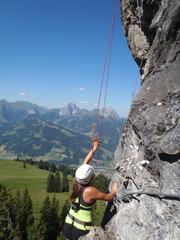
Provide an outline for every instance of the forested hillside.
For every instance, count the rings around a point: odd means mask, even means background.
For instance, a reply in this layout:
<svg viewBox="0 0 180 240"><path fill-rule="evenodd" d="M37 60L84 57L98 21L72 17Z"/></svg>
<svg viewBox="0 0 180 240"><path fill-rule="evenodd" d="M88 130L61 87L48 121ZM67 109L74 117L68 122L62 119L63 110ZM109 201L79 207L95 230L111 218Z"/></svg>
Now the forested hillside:
<svg viewBox="0 0 180 240"><path fill-rule="evenodd" d="M30 159L26 161L13 161L1 160L0 163L0 240L12 240L16 239L23 240L30 240L45 239L49 240L64 239L59 235L62 235L62 226L69 207L67 200L69 196L69 191L71 191L72 180L74 175L74 170L64 166L56 167L53 164L45 162L34 162ZM98 202L93 212L94 222L98 225L100 225L105 207L105 203ZM109 184L109 180L101 174L97 176L95 183L99 189L106 192ZM48 189L49 185L49 177L54 175L54 185L51 184L51 189ZM59 183L60 189L52 189L53 185L57 187L57 178L61 179ZM65 186L64 180L68 185L68 189L63 189ZM65 175L66 180L63 179Z"/></svg>
<svg viewBox="0 0 180 240"><path fill-rule="evenodd" d="M68 104L67 106L60 109L46 109L37 105L26 102L19 102L9 103L3 99L0 103L0 158L19 157L32 157L38 160L49 160L58 161L64 164L79 164L85 156L91 146L92 132L93 125L96 119L96 110L91 111L79 108L74 104ZM113 109L106 109L103 120L103 130L101 147L95 158L102 160L101 164L106 165L111 162L120 135L123 129L125 119L120 118ZM100 122L96 127L97 131L102 127Z"/></svg>

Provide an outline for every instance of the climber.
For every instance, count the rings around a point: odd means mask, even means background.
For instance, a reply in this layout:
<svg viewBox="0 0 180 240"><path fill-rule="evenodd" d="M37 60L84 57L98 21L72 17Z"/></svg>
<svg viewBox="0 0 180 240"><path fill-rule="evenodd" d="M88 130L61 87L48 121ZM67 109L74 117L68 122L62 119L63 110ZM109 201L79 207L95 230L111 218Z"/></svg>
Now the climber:
<svg viewBox="0 0 180 240"><path fill-rule="evenodd" d="M113 182L111 192L106 194L99 191L93 186L93 182L95 178L94 171L93 167L89 164L94 154L98 148L100 144L99 138L95 138L92 148L87 155L85 159L83 164L76 170L75 175L72 192L69 198L71 204L69 212L66 217L64 226L63 231L65 238L69 240L77 240L81 236L85 235L89 232L90 228L93 224L92 223L92 218L91 214L94 204L96 200L111 201L115 195L117 190L117 184Z"/></svg>

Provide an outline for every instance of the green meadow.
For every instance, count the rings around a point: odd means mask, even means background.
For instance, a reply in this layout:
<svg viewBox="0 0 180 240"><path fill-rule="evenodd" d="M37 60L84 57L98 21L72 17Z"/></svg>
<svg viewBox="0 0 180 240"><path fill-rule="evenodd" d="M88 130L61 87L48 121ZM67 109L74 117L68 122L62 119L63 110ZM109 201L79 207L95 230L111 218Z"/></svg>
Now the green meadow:
<svg viewBox="0 0 180 240"><path fill-rule="evenodd" d="M31 196L33 202L34 214L38 214L38 213L47 194L51 199L54 195L59 201L60 205L60 209L68 198L69 194L69 192L61 193L47 193L46 189L47 183L47 179L49 172L45 170L40 169L33 165L27 164L26 163L26 168L23 167L23 163L11 160L0 160L0 183L4 184L5 186L15 192L18 190L22 193L26 187L27 188ZM95 213L95 221L97 225L99 225L101 221L105 208L105 203L98 201ZM70 189L71 189L72 181L73 180L71 176L68 176L68 180L70 185Z"/></svg>

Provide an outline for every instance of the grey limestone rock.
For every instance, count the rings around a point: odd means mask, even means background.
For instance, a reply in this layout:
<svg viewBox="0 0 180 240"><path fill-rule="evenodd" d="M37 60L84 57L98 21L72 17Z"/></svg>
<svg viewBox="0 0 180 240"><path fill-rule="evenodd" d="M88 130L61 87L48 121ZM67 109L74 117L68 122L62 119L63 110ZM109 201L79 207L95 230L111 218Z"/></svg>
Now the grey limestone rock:
<svg viewBox="0 0 180 240"><path fill-rule="evenodd" d="M122 19L129 46L133 57L139 66L141 74L141 88L138 94L134 98L124 131L115 153L115 164L118 168L115 178L120 184L118 195L119 197L128 192L134 192L141 191L171 194L180 194L180 0L121 0L121 5ZM124 240L180 240L180 202L176 199L162 199L143 194L116 202L117 213L106 226L106 233L111 233L111 239ZM98 239L106 239L104 236Z"/></svg>
<svg viewBox="0 0 180 240"><path fill-rule="evenodd" d="M126 185L126 192L142 191L171 194L180 194L180 53L180 0L166 0L162 1L152 0L121 0L122 17L126 34L132 54L141 69L142 77L141 89L134 99L120 143L116 150L115 157L115 162L119 164L119 178L129 177L133 180ZM108 229L114 228L117 239L126 240L136 239L141 240L157 239L176 240L180 239L180 201L169 199L160 199L155 197L144 195L140 195L133 198L126 202L121 201L118 207L117 215L111 221L107 226ZM134 32L135 38L129 38L131 29L138 30ZM139 40L136 42L136 35L139 35ZM120 188L119 195L123 191ZM139 34L140 30L144 33Z"/></svg>
<svg viewBox="0 0 180 240"><path fill-rule="evenodd" d="M111 231L106 232L100 227L93 227L89 233L90 234L88 234L84 236L79 238L79 240L102 240L100 239L105 240L116 240L116 238L114 238L114 234L112 233L111 232Z"/></svg>

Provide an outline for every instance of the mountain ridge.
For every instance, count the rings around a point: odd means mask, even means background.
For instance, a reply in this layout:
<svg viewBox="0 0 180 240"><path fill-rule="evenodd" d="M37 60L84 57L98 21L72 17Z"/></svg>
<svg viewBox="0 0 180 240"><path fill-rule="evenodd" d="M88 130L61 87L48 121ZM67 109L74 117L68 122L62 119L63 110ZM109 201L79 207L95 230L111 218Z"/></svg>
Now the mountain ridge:
<svg viewBox="0 0 180 240"><path fill-rule="evenodd" d="M3 157L5 150L9 153L41 159L65 161L69 164L77 164L84 158L86 153L91 145L92 131L92 126L96 119L96 110L90 111L86 109L79 109L74 103L70 103L66 106L60 109L47 109L31 103L18 101L17 102L9 103L5 100L0 100L0 119L2 120L0 126L0 141L3 145ZM104 118L104 128L101 147L98 158L100 158L106 162L112 160L115 148L123 127L124 120L120 121L113 109L111 109L106 112L106 118ZM62 109L63 115L59 114ZM100 125L101 124L97 125L97 131Z"/></svg>
<svg viewBox="0 0 180 240"><path fill-rule="evenodd" d="M83 112L84 113L97 111L97 109L90 110L83 108L78 107L74 102L66 103L68 104L64 106L59 108L51 108L49 109L27 101L22 101L8 102L7 100L3 99L1 100L0 101L0 117L2 117L3 111L3 109L1 108L5 107L5 106L13 111L19 111L22 113L26 111L28 111L26 113L27 115L29 110L29 114L42 114L53 111L54 112L58 112L59 110L59 116L75 115L79 113L79 112ZM114 116L116 118L120 118L118 114L112 107L107 107L109 108L105 108L105 110L101 109L99 110L99 114L104 116L105 118Z"/></svg>

